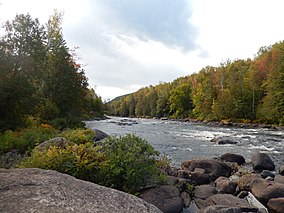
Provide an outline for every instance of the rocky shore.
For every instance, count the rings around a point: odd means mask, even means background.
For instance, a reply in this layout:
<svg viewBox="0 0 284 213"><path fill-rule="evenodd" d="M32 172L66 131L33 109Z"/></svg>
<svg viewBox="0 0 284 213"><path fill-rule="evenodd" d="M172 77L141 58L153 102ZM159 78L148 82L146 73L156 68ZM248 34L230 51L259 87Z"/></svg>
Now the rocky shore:
<svg viewBox="0 0 284 213"><path fill-rule="evenodd" d="M140 191L140 198L115 190L77 179L68 175L53 171L37 169L0 169L0 212L10 213L15 212L116 212L143 212L188 213L239 213L243 212L276 213L283 213L284 199L284 164L276 169L273 162L267 154L258 152L253 155L250 162L246 162L243 156L237 154L227 153L215 159L192 159L183 162L179 168L166 167L162 170L166 175L166 179L164 185L154 185L146 187Z"/></svg>
<svg viewBox="0 0 284 213"><path fill-rule="evenodd" d="M183 162L179 168L166 168L165 172L167 175L167 184L147 189L142 192L141 198L148 202L153 204L166 213L177 213L181 212L194 213L242 213L240 212L280 213L284 213L284 165L277 168L267 154L257 152L252 157L250 162L246 162L243 156L237 154L227 153L215 159L193 159Z"/></svg>

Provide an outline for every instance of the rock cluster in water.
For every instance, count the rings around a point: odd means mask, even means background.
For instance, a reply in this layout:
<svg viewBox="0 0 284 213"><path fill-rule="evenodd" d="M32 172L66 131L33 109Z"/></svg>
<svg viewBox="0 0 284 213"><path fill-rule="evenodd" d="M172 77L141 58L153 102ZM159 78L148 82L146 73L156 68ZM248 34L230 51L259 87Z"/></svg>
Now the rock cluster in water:
<svg viewBox="0 0 284 213"><path fill-rule="evenodd" d="M142 191L141 198L150 203L155 205L164 212L171 213L187 212L192 213L220 213L263 212L284 213L284 165L279 167L275 172L275 165L267 154L257 152L252 157L250 163L246 163L244 157L237 154L227 153L216 159L195 159L184 161L179 168L168 168L164 170L167 175L167 184L162 186L158 186Z"/></svg>

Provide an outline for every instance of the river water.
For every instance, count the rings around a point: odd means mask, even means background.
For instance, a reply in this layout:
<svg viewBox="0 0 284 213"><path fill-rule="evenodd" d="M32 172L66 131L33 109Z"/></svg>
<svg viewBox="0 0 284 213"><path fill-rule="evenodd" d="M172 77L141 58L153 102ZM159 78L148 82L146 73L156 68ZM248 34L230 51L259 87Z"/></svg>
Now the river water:
<svg viewBox="0 0 284 213"><path fill-rule="evenodd" d="M170 121L166 121L151 119L127 119L116 117L111 117L110 119L99 121L86 121L87 128L98 129L103 131L110 135L117 135L134 134L146 140L157 150L161 153L165 154L171 159L174 166L180 166L182 161L194 158L211 158L220 156L225 153L234 153L244 155L246 162L250 162L252 154L258 151L267 153L272 159L277 166L284 163L284 131L265 128L247 128L215 126L197 123ZM234 144L218 145L210 141L211 139L222 136L229 136L238 141L238 144Z"/></svg>

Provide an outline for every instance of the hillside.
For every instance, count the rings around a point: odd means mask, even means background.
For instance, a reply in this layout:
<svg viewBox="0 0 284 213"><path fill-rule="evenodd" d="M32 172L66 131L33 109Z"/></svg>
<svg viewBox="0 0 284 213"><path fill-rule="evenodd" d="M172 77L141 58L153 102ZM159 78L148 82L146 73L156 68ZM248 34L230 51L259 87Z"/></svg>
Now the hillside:
<svg viewBox="0 0 284 213"><path fill-rule="evenodd" d="M160 117L183 118L191 118L203 120L228 120L246 122L257 122L281 125L284 125L284 40L267 47L261 47L254 59L240 59L223 63L216 67L208 66L191 75L179 78L171 82L143 88L134 93L117 98L107 104L110 115L130 117Z"/></svg>

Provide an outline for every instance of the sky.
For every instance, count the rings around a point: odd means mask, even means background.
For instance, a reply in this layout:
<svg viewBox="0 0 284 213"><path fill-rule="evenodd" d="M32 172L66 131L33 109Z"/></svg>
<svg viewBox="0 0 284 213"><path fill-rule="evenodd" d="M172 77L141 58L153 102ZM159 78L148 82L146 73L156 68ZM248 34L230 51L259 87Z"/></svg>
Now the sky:
<svg viewBox="0 0 284 213"><path fill-rule="evenodd" d="M261 46L268 46L280 41L284 40L284 30L283 26L284 16L283 10L284 6L284 0L137 0L50 0L46 1L32 0L0 0L0 23L11 20L18 14L29 14L34 18L38 18L42 24L47 23L49 17L55 9L64 13L63 20L63 35L69 48L78 47L79 62L83 65L91 87L105 100L109 100L118 96L130 93L147 86L172 81L177 78L195 73L207 65L216 66L228 60L253 58Z"/></svg>

